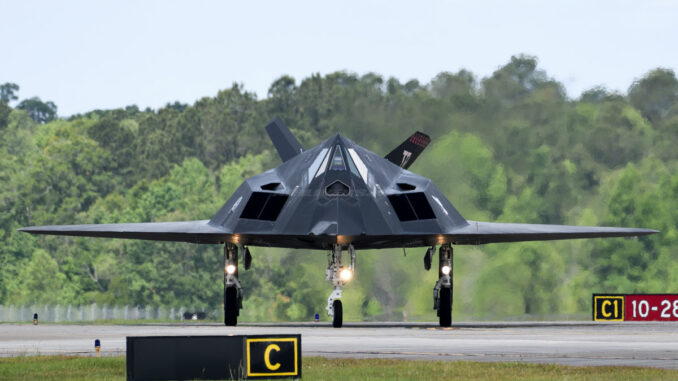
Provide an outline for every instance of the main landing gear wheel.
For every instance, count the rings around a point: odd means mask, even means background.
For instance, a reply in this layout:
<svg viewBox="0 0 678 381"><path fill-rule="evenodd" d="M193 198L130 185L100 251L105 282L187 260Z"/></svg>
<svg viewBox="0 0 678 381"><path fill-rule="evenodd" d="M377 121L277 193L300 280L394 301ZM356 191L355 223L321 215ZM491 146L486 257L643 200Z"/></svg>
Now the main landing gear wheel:
<svg viewBox="0 0 678 381"><path fill-rule="evenodd" d="M451 288L440 288L439 305L439 323L441 327L451 327L452 311L452 305Z"/></svg>
<svg viewBox="0 0 678 381"><path fill-rule="evenodd" d="M239 313L238 302L238 293L236 287L228 287L225 289L224 302L224 322L226 326L237 326L237 318Z"/></svg>
<svg viewBox="0 0 678 381"><path fill-rule="evenodd" d="M341 328L343 323L343 309L341 300L334 300L333 303L333 309L334 313L333 317L332 324L334 328Z"/></svg>

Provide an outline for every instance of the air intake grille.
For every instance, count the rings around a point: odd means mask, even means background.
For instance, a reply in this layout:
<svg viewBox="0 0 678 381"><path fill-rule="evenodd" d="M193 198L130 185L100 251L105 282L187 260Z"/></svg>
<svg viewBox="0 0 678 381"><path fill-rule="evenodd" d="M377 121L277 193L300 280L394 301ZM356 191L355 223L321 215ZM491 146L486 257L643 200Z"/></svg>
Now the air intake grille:
<svg viewBox="0 0 678 381"><path fill-rule="evenodd" d="M436 217L430 205L427 200L426 195L422 192L399 194L389 195L388 198L400 221L408 221L430 219L435 219Z"/></svg>
<svg viewBox="0 0 678 381"><path fill-rule="evenodd" d="M239 218L264 220L269 221L275 221L278 217L287 200L288 195L283 194L260 192L253 192L243 210Z"/></svg>
<svg viewBox="0 0 678 381"><path fill-rule="evenodd" d="M326 187L326 194L331 196L342 195L348 195L350 190L348 186L337 180L330 185Z"/></svg>

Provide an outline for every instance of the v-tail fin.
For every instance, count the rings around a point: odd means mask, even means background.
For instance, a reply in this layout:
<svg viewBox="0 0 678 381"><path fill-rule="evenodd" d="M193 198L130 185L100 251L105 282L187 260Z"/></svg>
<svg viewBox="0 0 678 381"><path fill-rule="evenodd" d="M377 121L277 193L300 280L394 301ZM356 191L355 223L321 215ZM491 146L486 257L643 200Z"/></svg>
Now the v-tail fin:
<svg viewBox="0 0 678 381"><path fill-rule="evenodd" d="M385 158L395 164L405 169L409 168L416 159L427 146L431 140L429 136L421 132L417 131L400 145L388 154Z"/></svg>
<svg viewBox="0 0 678 381"><path fill-rule="evenodd" d="M286 162L303 151L303 148L299 142L280 118L276 117L266 126L266 130L277 150L283 162Z"/></svg>

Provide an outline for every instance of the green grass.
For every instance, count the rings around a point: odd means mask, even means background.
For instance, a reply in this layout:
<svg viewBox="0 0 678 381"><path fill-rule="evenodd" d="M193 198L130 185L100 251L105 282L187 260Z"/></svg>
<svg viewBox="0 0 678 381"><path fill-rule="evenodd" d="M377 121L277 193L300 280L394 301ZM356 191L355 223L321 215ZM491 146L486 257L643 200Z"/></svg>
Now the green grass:
<svg viewBox="0 0 678 381"><path fill-rule="evenodd" d="M0 380L125 380L125 357L104 357L98 358L90 357L44 356L20 356L22 357L0 358Z"/></svg>
<svg viewBox="0 0 678 381"><path fill-rule="evenodd" d="M303 379L308 380L424 380L428 381L458 379L523 380L678 380L678 371L649 368L625 367L577 367L554 365L543 365L520 363L494 363L457 361L453 362L431 361L417 361L382 359L329 359L317 357L304 357L303 362ZM24 357L0 358L0 380L125 380L125 357L104 357L100 358L55 356L26 356Z"/></svg>

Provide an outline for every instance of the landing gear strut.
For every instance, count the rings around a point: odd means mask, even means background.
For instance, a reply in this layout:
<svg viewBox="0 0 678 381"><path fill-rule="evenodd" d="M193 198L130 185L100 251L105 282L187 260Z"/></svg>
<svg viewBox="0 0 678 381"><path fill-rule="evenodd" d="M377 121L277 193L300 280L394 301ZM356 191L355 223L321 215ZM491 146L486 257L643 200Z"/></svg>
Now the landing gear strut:
<svg viewBox="0 0 678 381"><path fill-rule="evenodd" d="M439 250L439 280L437 281L433 290L434 307L439 317L439 323L441 327L447 327L451 326L452 316L452 290L453 286L452 282L453 278L453 251L450 244L443 244ZM426 253L428 257L429 252Z"/></svg>
<svg viewBox="0 0 678 381"><path fill-rule="evenodd" d="M224 324L227 326L236 326L237 322L237 318L239 315L239 311L242 307L242 287L238 279L238 246L227 242L224 248ZM249 256L249 250L245 249L246 255ZM249 263L246 263L245 267L249 268Z"/></svg>
<svg viewBox="0 0 678 381"><path fill-rule="evenodd" d="M342 296L342 291L341 287L351 279L355 270L355 260L356 256L354 247L348 244L348 250L350 257L350 264L347 268L342 266L342 246L334 243L332 251L328 255L328 265L326 271L326 280L330 281L334 287L334 289L328 298L328 300L326 308L328 315L332 317L332 323L334 328L340 328L343 324L343 308L341 300Z"/></svg>

